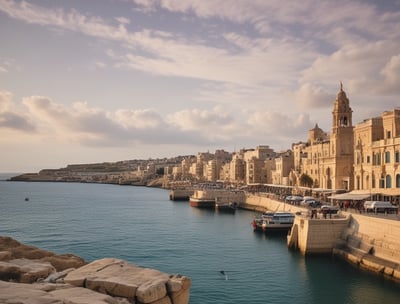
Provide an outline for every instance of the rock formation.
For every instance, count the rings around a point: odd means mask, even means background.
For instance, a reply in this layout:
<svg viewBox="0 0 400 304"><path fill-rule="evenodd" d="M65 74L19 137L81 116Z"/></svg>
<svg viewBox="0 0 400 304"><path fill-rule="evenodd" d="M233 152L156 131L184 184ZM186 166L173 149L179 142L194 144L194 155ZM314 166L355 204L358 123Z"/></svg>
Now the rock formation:
<svg viewBox="0 0 400 304"><path fill-rule="evenodd" d="M180 275L171 275L152 269L140 267L120 259L106 258L94 261L88 264L79 257L72 255L59 255L31 246L24 245L8 237L0 237L0 303L34 303L54 304L104 303L117 304L132 303L143 304L147 303L156 304L189 304L189 292L191 281L188 277Z"/></svg>

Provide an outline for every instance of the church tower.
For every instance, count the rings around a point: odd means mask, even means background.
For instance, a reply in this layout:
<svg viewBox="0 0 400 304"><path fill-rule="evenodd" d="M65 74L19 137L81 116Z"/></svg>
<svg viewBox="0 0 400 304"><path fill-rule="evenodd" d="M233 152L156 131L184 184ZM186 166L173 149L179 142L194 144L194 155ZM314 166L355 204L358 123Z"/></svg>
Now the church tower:
<svg viewBox="0 0 400 304"><path fill-rule="evenodd" d="M352 119L352 110L345 92L343 90L343 84L340 82L340 90L337 94L334 104L333 112L332 113L333 119L331 139L331 154L335 160L334 162L335 170L335 189L353 189L353 170L352 166L354 157L353 153L354 143Z"/></svg>

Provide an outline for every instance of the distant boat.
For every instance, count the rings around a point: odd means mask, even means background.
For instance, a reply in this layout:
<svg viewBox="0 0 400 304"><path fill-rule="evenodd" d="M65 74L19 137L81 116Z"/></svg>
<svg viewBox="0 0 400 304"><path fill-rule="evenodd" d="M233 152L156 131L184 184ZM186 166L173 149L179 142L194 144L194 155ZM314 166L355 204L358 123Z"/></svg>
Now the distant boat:
<svg viewBox="0 0 400 304"><path fill-rule="evenodd" d="M294 222L295 215L289 212L265 212L260 216L254 218L252 224L254 231L261 231L265 232L272 231L286 231L290 230Z"/></svg>
<svg viewBox="0 0 400 304"><path fill-rule="evenodd" d="M29 201L29 197L27 197L26 196L25 201Z"/></svg>
<svg viewBox="0 0 400 304"><path fill-rule="evenodd" d="M222 203L216 202L215 205L215 210L218 212L235 213L235 212L238 208L238 204L236 202Z"/></svg>

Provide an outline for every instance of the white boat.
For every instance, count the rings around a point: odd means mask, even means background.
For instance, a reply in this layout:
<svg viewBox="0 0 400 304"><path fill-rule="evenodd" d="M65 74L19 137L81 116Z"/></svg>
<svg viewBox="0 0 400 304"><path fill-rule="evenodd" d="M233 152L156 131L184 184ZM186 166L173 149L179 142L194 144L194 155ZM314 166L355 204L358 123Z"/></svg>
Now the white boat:
<svg viewBox="0 0 400 304"><path fill-rule="evenodd" d="M255 217L252 224L255 231L261 231L265 232L270 231L286 231L290 230L294 222L295 215L289 212L264 212L260 217Z"/></svg>

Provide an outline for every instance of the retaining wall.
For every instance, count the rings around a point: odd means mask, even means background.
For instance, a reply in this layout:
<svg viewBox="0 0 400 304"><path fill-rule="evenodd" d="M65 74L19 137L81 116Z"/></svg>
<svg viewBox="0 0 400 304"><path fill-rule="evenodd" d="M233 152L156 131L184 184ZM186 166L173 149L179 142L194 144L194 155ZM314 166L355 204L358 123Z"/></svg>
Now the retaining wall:
<svg viewBox="0 0 400 304"><path fill-rule="evenodd" d="M391 215L384 218L380 218L372 216L367 216L359 214L351 214L351 219L349 228L346 232L347 235L355 236L358 238L364 243L368 244L373 247L372 254L380 258L398 263L400 263L400 222L396 216Z"/></svg>

